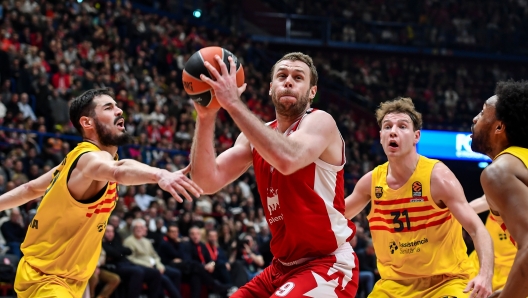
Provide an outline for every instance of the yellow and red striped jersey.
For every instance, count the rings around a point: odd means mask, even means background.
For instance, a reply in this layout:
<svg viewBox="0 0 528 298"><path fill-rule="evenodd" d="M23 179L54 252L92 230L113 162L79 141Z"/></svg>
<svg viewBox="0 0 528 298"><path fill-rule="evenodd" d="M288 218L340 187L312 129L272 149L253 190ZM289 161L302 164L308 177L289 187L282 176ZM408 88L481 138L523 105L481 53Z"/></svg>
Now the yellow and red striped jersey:
<svg viewBox="0 0 528 298"><path fill-rule="evenodd" d="M94 272L100 255L102 238L104 234L109 216L115 206L117 198L117 183L109 182L105 188L99 193L99 199L92 203L85 203L75 200L70 194L67 183L68 179L78 160L84 153L101 150L90 142L82 142L71 151L56 170L34 218L28 229L26 237L21 247L25 260L33 267L46 274L55 275L81 281L88 280Z"/></svg>
<svg viewBox="0 0 528 298"><path fill-rule="evenodd" d="M468 258L467 249L462 236L462 227L447 208L438 208L431 195L431 179L433 167L439 161L420 156L416 169L407 182L398 189L391 189L387 184L388 162L373 169L371 190L372 206L368 219L378 262L378 270L383 279L399 280L412 279L437 275L464 276L469 278L474 269Z"/></svg>

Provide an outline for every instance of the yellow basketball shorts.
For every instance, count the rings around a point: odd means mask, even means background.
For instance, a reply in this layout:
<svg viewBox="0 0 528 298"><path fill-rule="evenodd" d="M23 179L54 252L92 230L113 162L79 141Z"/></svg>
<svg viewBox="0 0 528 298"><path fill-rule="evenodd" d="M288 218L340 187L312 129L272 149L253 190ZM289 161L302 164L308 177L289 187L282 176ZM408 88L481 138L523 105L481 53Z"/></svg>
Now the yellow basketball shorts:
<svg viewBox="0 0 528 298"><path fill-rule="evenodd" d="M39 297L40 298L64 297L81 298L85 290L88 281L79 281L54 275L49 275L39 272L27 263L24 258L22 258L18 267L14 285L15 290L19 298Z"/></svg>
<svg viewBox="0 0 528 298"><path fill-rule="evenodd" d="M402 280L398 281L381 279L376 283L372 292L368 297L371 298L467 298L471 294L463 292L469 282L468 278L462 277L440 275L436 276L410 280Z"/></svg>

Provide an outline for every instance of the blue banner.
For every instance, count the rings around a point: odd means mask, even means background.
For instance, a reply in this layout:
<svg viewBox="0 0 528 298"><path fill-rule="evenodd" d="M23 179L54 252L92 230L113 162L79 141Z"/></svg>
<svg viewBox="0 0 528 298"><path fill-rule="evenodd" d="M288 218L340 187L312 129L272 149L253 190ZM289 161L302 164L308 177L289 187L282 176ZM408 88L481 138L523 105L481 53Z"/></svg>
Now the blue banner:
<svg viewBox="0 0 528 298"><path fill-rule="evenodd" d="M477 153L471 150L471 144L472 140L470 136L470 132L435 131L433 130L422 130L420 140L417 146L418 153L427 157L432 158L440 159L461 160L481 162L485 161L488 162L492 160L483 154Z"/></svg>

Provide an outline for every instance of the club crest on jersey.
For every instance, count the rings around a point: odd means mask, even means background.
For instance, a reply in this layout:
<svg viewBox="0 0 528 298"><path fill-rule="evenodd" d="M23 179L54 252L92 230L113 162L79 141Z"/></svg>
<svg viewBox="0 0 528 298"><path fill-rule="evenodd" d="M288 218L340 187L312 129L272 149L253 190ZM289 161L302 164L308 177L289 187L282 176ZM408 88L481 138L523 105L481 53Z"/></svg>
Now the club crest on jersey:
<svg viewBox="0 0 528 298"><path fill-rule="evenodd" d="M375 195L377 199L378 197L378 199L382 197L383 193L383 187L379 186L376 186L375 189Z"/></svg>
<svg viewBox="0 0 528 298"><path fill-rule="evenodd" d="M422 197L422 186L421 182L418 181L414 181L412 185L412 197Z"/></svg>

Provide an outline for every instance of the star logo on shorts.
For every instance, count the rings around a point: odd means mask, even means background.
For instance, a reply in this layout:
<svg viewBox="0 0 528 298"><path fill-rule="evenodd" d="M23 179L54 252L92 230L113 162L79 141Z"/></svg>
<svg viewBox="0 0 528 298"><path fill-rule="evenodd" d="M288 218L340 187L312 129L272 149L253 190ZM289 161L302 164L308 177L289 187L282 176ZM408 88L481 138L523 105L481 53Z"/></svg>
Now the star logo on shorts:
<svg viewBox="0 0 528 298"><path fill-rule="evenodd" d="M327 281L322 277L316 273L312 271L312 274L317 284L315 288L307 292L303 296L315 298L325 297L326 298L338 298L337 294L335 293L335 289L338 285L338 280L337 278L333 280Z"/></svg>

